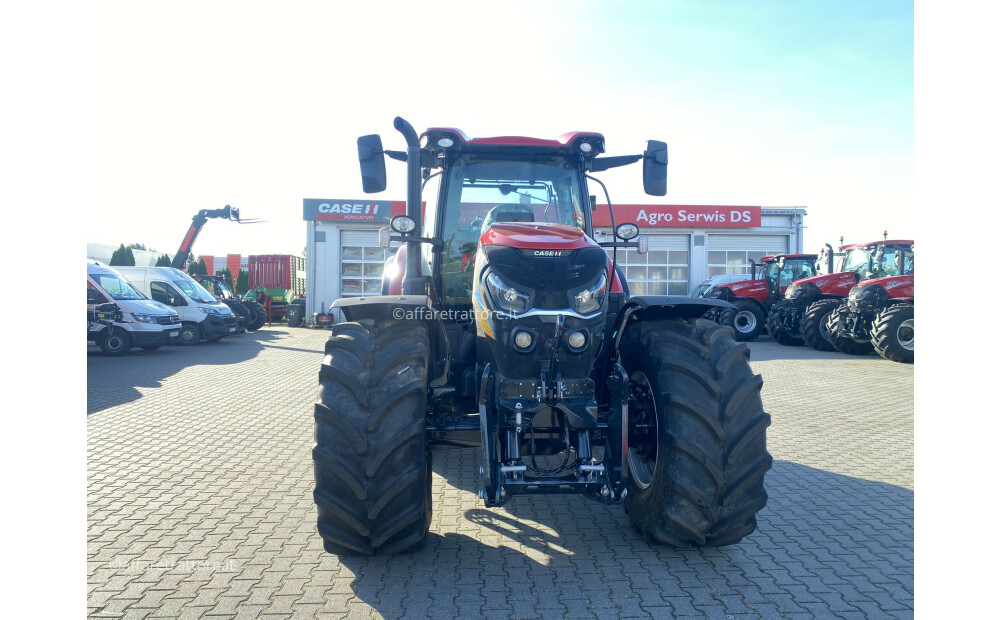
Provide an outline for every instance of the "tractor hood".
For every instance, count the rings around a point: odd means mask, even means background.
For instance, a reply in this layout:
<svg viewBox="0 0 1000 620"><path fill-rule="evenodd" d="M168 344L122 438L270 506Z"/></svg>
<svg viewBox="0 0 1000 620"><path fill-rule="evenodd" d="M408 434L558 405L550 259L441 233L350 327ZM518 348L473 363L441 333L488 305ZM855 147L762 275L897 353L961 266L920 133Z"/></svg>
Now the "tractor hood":
<svg viewBox="0 0 1000 620"><path fill-rule="evenodd" d="M857 275L853 272L841 272L839 273L820 275L800 279L794 281L793 285L799 285L804 286L813 285L819 289L821 293L842 296L846 296L850 289L857 284L858 280Z"/></svg>
<svg viewBox="0 0 1000 620"><path fill-rule="evenodd" d="M875 285L880 286L888 292L891 298L909 297L913 297L914 293L914 276L912 275L891 276L864 281L858 284L856 288L860 291L867 287Z"/></svg>
<svg viewBox="0 0 1000 620"><path fill-rule="evenodd" d="M480 247L494 245L530 250L545 250L557 252L588 247L600 247L586 235L583 230L570 226L554 224L522 223L493 223L480 237ZM559 254L539 253L538 256L559 256Z"/></svg>

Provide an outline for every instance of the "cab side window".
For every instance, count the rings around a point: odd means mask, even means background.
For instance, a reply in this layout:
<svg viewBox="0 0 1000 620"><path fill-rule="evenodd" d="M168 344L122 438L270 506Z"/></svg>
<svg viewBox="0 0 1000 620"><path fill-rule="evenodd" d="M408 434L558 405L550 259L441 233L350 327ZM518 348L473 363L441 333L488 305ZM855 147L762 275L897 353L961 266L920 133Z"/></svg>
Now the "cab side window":
<svg viewBox="0 0 1000 620"><path fill-rule="evenodd" d="M108 303L108 301L102 293L88 280L87 285L87 301L88 305Z"/></svg>
<svg viewBox="0 0 1000 620"><path fill-rule="evenodd" d="M170 285L164 282L150 282L150 294L152 299L167 305L176 306L187 305L180 293Z"/></svg>

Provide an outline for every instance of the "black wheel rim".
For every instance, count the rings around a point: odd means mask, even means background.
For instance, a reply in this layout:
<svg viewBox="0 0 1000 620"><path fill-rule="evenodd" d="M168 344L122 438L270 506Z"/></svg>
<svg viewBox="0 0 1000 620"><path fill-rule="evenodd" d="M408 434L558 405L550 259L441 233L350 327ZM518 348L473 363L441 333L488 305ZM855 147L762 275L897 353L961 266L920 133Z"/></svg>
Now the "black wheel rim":
<svg viewBox="0 0 1000 620"><path fill-rule="evenodd" d="M196 331L192 328L184 328L181 332L181 340L187 343L193 342L197 336Z"/></svg>
<svg viewBox="0 0 1000 620"><path fill-rule="evenodd" d="M641 372L634 372L630 379L629 424L629 446L627 460L632 479L639 488L646 489L652 484L656 470L657 443L658 433L656 408L651 386L645 374Z"/></svg>

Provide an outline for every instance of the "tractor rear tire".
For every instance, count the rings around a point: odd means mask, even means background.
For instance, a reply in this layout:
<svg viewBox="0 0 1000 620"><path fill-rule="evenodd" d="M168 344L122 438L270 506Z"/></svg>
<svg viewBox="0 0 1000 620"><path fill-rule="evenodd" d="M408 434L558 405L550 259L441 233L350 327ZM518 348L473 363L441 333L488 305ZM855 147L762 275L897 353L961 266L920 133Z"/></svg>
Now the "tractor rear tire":
<svg viewBox="0 0 1000 620"><path fill-rule="evenodd" d="M835 349L839 352L851 355L866 355L873 352L873 346L871 341L866 341L860 342L851 338L843 337L834 337L832 343ZM829 333L834 334L839 333L839 326L840 314L835 312L830 315L828 319L828 327Z"/></svg>
<svg viewBox="0 0 1000 620"><path fill-rule="evenodd" d="M772 419L764 412L760 396L763 379L753 373L748 363L750 352L748 345L736 342L730 328L702 320L674 320L641 321L627 328L622 345L623 362L634 389L641 385L655 406L655 462L633 468L633 447L629 454L630 473L625 506L633 524L645 538L678 547L727 545L736 543L756 529L756 514L767 504L764 476L773 463L766 447L766 430Z"/></svg>
<svg viewBox="0 0 1000 620"><path fill-rule="evenodd" d="M801 333L804 341L815 349L822 351L835 351L832 335L828 330L827 322L829 317L839 306L842 301L835 299L821 299L809 305L801 317Z"/></svg>
<svg viewBox="0 0 1000 620"><path fill-rule="evenodd" d="M871 332L871 342L876 352L887 360L903 363L914 363L913 335L914 313L914 306L909 304L895 304L881 311L874 319Z"/></svg>
<svg viewBox="0 0 1000 620"><path fill-rule="evenodd" d="M247 321L247 331L255 331L262 327L267 321L267 313L263 306L253 301L243 301L244 305L246 306L249 313L249 317Z"/></svg>
<svg viewBox="0 0 1000 620"><path fill-rule="evenodd" d="M752 301L742 299L734 302L736 308L723 310L720 317L719 324L733 328L736 341L755 341L765 328L764 314L759 306Z"/></svg>
<svg viewBox="0 0 1000 620"><path fill-rule="evenodd" d="M789 346L801 346L805 343L801 337L793 334L787 330L780 329L778 324L781 317L782 307L781 302L771 310L768 316L766 324L769 335L777 342L782 345Z"/></svg>
<svg viewBox="0 0 1000 620"><path fill-rule="evenodd" d="M318 530L324 541L324 547L329 553L357 555L389 554L407 551L423 543L431 522L431 457L426 444L425 428L429 343L426 325L416 321L377 321L368 327L356 322L333 325L320 371L320 397L314 408L316 442L313 451L315 482L314 498L318 511Z"/></svg>

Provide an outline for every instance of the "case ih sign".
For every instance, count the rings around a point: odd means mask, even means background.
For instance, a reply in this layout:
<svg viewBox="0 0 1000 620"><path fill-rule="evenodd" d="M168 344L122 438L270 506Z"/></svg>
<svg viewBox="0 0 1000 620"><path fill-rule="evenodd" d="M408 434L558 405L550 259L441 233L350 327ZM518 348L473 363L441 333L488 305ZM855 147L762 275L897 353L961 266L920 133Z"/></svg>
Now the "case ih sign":
<svg viewBox="0 0 1000 620"><path fill-rule="evenodd" d="M614 206L616 223L634 223L641 227L688 227L701 228L714 227L737 228L755 228L761 226L761 206L667 205L618 204ZM607 204L598 204L592 215L594 226L612 226Z"/></svg>
<svg viewBox="0 0 1000 620"><path fill-rule="evenodd" d="M388 223L392 216L405 214L405 201L344 200L340 199L303 199L303 218L308 221L322 220L358 221Z"/></svg>

